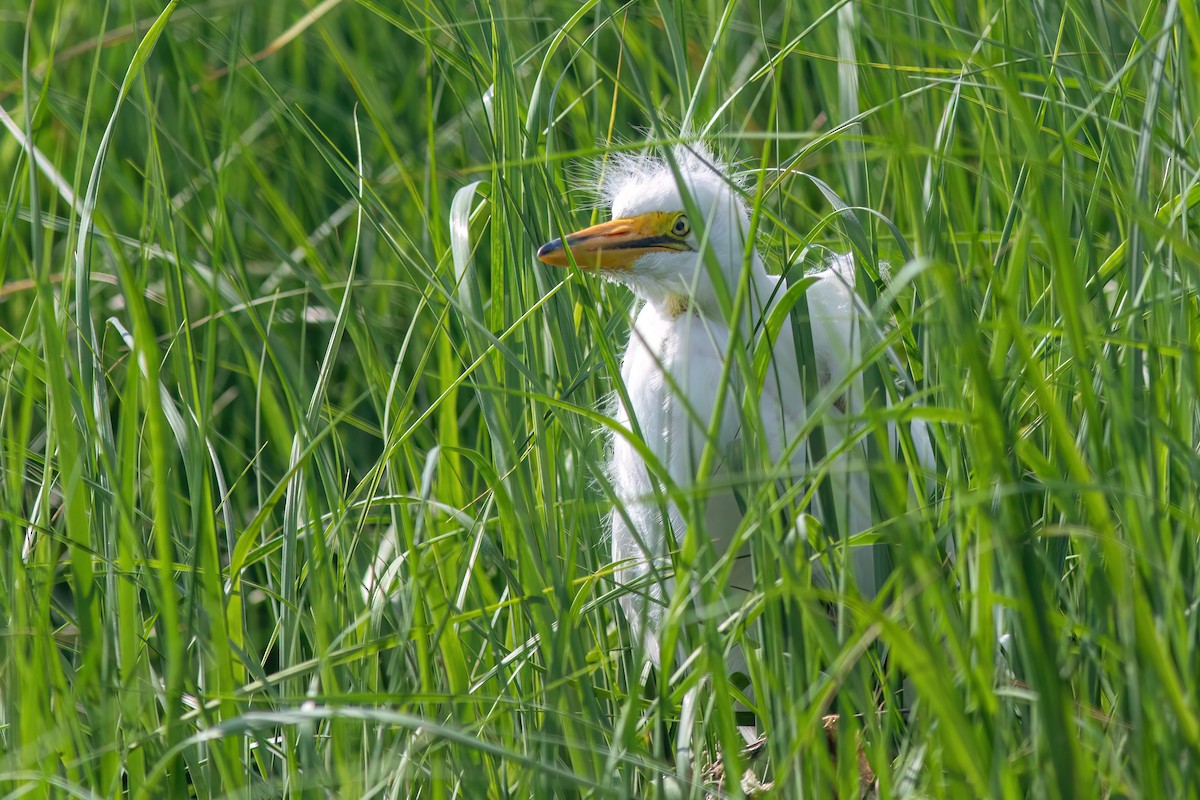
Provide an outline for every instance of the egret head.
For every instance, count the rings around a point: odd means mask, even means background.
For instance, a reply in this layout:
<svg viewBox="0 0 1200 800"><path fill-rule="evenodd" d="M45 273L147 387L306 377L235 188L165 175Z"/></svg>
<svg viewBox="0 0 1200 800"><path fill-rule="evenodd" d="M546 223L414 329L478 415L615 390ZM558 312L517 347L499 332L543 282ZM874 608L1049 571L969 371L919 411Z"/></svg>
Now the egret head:
<svg viewBox="0 0 1200 800"><path fill-rule="evenodd" d="M675 313L692 305L708 314L718 313L712 273L706 265L702 248L711 249L727 287L732 292L744 263L748 210L722 164L706 149L697 145L676 145L671 152L679 171L678 178L667 159L651 154L621 155L609 159L600 185L600 198L611 211L612 220L546 243L536 254L543 263L565 267L573 261L581 268L625 284L650 303ZM700 219L695 219L685 211L684 190L689 194Z"/></svg>

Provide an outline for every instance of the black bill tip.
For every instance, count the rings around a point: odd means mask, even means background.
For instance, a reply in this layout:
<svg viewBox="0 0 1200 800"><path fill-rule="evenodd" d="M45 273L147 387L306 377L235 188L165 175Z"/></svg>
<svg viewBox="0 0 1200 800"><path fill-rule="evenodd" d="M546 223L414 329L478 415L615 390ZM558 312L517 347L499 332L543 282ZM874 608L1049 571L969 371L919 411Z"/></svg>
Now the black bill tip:
<svg viewBox="0 0 1200 800"><path fill-rule="evenodd" d="M563 240L559 238L546 243L540 247L537 253L537 258L541 260L563 250Z"/></svg>

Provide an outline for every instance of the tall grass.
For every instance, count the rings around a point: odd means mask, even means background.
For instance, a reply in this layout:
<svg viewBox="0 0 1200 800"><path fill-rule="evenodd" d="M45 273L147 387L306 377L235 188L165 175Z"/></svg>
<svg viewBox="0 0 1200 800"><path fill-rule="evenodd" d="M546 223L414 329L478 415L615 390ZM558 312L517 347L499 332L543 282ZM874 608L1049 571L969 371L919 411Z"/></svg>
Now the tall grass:
<svg viewBox="0 0 1200 800"><path fill-rule="evenodd" d="M740 790L741 759L719 673L725 647L749 640L775 797L856 796L860 746L886 797L1200 797L1200 140L1200 16L1191 2L684 3L210 2L129 3L0 3L0 174L8 176L0 217L0 532L0 784L15 796L690 797ZM919 402L871 412L861 431L871 441L889 419L921 417L936 430L939 471L928 502L906 502L907 461L873 444L876 528L850 543L831 529L822 556L833 570L851 546L874 543L891 557L887 591L868 603L849 585L817 590L804 556L771 521L820 490L821 470L793 485L745 484L746 524L760 577L743 616L697 614L682 595L668 633L685 647L664 676L645 671L620 608L605 537L613 496L603 471L605 416L632 314L628 292L534 262L537 245L596 216L576 168L614 148L672 139L681 124L715 142L747 169L763 253L778 272L815 247L857 252L862 294L898 320L884 334L912 376ZM676 565L719 599L724 562L711 553ZM866 376L879 389L894 377L882 354ZM841 714L832 743L820 719Z"/></svg>

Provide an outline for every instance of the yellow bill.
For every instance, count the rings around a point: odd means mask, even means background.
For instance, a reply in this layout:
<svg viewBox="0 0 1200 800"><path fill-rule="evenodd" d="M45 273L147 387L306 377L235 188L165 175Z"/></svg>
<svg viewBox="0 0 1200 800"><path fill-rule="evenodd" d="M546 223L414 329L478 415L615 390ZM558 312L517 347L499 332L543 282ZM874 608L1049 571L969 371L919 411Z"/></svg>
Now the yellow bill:
<svg viewBox="0 0 1200 800"><path fill-rule="evenodd" d="M680 213L652 212L635 217L617 219L590 227L544 244L537 252L537 258L544 263L564 267L570 265L572 256L576 264L582 269L628 269L640 257L653 252L677 252L691 249L684 239L687 232L686 220Z"/></svg>

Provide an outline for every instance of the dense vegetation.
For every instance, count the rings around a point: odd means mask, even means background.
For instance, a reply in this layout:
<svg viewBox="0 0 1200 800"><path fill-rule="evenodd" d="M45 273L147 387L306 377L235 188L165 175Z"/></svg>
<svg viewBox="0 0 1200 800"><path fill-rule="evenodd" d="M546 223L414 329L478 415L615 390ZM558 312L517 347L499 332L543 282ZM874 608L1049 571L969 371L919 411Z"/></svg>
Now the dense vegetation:
<svg viewBox="0 0 1200 800"><path fill-rule="evenodd" d="M1200 17L1193 0L845 2L358 2L29 3L0 1L0 174L7 176L0 214L0 785L20 796L693 797L738 788L742 762L726 694L707 672L730 643L749 635L767 644L755 673L774 797L856 797L860 743L884 797L1200 797L1200 45ZM870 438L893 416L922 417L936 430L939 472L930 503L905 506L906 462L879 451L873 483L879 525L853 543L830 533L824 559L876 541L891 554L890 589L870 604L850 584L814 589L807 561L778 533L775 486L748 486L745 530L762 571L746 627L681 612L671 624L686 660L670 680L644 672L620 608L605 539L604 414L634 305L627 291L534 261L540 243L597 217L579 169L610 151L675 138L684 129L740 160L767 263L778 272L825 246L859 255L864 298L889 308L895 362L880 351L866 367L877 381L903 366L922 405L873 410L862 423ZM677 568L719 594L721 569L684 557ZM802 506L823 480L817 468L785 500ZM831 743L820 718L842 715Z"/></svg>

